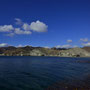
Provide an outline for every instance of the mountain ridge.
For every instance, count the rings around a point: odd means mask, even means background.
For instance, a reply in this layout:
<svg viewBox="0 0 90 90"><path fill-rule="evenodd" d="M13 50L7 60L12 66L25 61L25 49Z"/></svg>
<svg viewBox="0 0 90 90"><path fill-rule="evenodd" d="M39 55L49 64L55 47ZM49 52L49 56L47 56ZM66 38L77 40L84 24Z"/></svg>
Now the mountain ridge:
<svg viewBox="0 0 90 90"><path fill-rule="evenodd" d="M8 47L0 47L0 56L51 56L66 57L90 57L90 52L89 51L90 47L86 47L80 48L79 47L75 48L71 48L67 49L63 48L51 48L37 47L28 46L22 47L18 47L10 46Z"/></svg>

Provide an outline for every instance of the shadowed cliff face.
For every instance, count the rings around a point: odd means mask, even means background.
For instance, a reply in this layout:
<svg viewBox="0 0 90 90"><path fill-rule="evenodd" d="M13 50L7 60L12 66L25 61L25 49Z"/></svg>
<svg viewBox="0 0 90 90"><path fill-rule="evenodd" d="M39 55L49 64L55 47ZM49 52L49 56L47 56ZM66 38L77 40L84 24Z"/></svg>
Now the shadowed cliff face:
<svg viewBox="0 0 90 90"><path fill-rule="evenodd" d="M84 49L80 48L76 48L66 49L56 49L50 48L36 47L29 46L23 47L16 47L18 48L11 46L7 47L4 47L0 48L0 55L11 56L53 56L68 57L90 57L90 53Z"/></svg>

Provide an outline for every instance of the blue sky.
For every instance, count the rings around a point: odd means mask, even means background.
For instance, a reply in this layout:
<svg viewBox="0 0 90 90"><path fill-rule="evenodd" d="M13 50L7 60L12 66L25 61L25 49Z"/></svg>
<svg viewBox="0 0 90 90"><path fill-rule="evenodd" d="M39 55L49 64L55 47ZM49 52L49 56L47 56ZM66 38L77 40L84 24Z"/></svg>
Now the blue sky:
<svg viewBox="0 0 90 90"><path fill-rule="evenodd" d="M90 5L90 0L0 0L0 46L7 45L15 45L13 46L23 45L21 46L28 45L37 46L52 47L56 46L58 47L62 47L81 46L90 46Z"/></svg>

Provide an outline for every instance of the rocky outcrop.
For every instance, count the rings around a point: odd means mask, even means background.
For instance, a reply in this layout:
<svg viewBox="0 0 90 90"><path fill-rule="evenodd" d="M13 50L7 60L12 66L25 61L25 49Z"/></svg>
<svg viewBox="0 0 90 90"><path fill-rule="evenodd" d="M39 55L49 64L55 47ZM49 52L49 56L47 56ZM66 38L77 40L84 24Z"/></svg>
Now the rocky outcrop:
<svg viewBox="0 0 90 90"><path fill-rule="evenodd" d="M45 53L44 53L37 49L35 49L30 52L30 56L45 56Z"/></svg>
<svg viewBox="0 0 90 90"><path fill-rule="evenodd" d="M72 48L72 49L60 51L60 55L59 53L60 56L69 57L90 57L90 53L85 50L81 48Z"/></svg>
<svg viewBox="0 0 90 90"><path fill-rule="evenodd" d="M90 47L83 47L82 49L86 50L86 51L90 52Z"/></svg>

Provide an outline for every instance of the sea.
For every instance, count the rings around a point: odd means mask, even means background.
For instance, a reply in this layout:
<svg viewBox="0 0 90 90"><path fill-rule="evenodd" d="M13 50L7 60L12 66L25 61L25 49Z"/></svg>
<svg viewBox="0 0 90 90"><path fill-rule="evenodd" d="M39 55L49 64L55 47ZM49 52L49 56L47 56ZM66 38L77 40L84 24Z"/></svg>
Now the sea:
<svg viewBox="0 0 90 90"><path fill-rule="evenodd" d="M0 56L0 90L90 90L90 58L82 58L62 57L53 57L35 56Z"/></svg>

